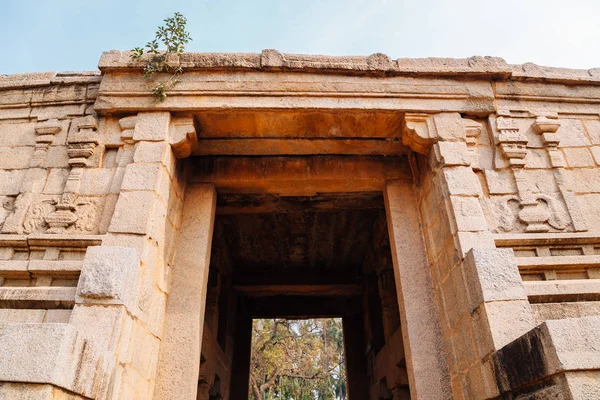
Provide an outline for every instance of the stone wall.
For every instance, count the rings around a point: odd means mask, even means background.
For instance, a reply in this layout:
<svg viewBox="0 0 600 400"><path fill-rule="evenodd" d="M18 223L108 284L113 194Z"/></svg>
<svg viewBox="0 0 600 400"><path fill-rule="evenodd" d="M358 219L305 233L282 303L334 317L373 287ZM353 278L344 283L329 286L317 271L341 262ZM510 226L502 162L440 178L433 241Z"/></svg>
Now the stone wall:
<svg viewBox="0 0 600 400"><path fill-rule="evenodd" d="M92 110L101 77L98 73L11 76L0 82L0 191L3 209L0 215L0 340L5 351L0 362L0 381L21 382L21 386L2 386L3 390L30 389L42 398L54 398L58 392L42 387L45 383L67 390L70 394L94 398L152 398L169 278L169 266L173 257L173 236L178 229L185 179L166 140L171 122L169 112L140 116L100 117Z"/></svg>
<svg viewBox="0 0 600 400"><path fill-rule="evenodd" d="M181 158L202 153L196 132L217 123L223 114L235 120L237 111L246 111L241 127L259 121L245 140L261 138L260 146L229 148L225 141L212 149L214 156L292 156L328 154L336 136L334 111L401 114L402 126L381 125L390 129L368 155L388 155L387 143L410 164L414 192L395 196L394 185L369 180L370 190L387 191L390 236L395 242L395 267L399 301L405 351L411 359L406 365L413 398L434 386L445 397L476 399L540 395L583 400L599 390L600 242L600 77L597 70L575 71L538 67L533 65L511 66L497 58L474 58L466 60L391 60L385 55L343 58L288 55L269 50L257 55L190 54L183 59L186 72L179 87L161 104L151 97L138 65L121 52L106 52L100 63L102 73L55 73L0 76L0 349L0 397L28 391L40 398L150 399L154 394L160 352L166 351L164 332L171 332L168 307L177 243L191 168ZM273 116L299 109L330 114L311 127L310 139L331 140L323 147L303 136L292 149L270 139L281 139L253 114L269 113ZM417 213L411 214L411 237L402 236L402 197L414 201ZM414 264L401 265L403 240L424 247L422 255L408 255ZM318 183L341 192L352 190L340 182L339 170ZM424 385L423 361L436 363L436 385ZM352 149L362 142L346 142L335 155L364 154ZM199 181L193 181L231 190L233 182ZM416 329L423 307L430 313L421 329ZM276 171L282 175L297 173L292 163ZM204 300L201 295L196 310L203 322ZM244 182L244 187L265 190L266 186ZM420 287L414 292L405 282L416 282ZM284 181L273 177L269 190ZM428 263L429 270L418 269L420 263ZM523 364L534 366L521 372Z"/></svg>

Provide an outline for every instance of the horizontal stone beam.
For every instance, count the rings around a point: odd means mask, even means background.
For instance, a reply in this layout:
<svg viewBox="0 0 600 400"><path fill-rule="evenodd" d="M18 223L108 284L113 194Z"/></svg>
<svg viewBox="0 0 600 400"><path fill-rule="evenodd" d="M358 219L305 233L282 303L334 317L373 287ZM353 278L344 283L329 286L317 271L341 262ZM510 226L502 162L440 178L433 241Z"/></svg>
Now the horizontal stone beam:
<svg viewBox="0 0 600 400"><path fill-rule="evenodd" d="M238 285L234 286L235 291L241 295L248 297L292 296L306 296L343 297L349 297L360 296L363 292L361 285L345 284L332 284L330 285Z"/></svg>
<svg viewBox="0 0 600 400"><path fill-rule="evenodd" d="M213 183L219 193L272 193L284 196L313 196L318 193L363 192L383 191L387 180L411 180L412 176L406 157L353 157L318 156L314 157L261 157L217 158L199 157L192 159L192 170L191 183Z"/></svg>
<svg viewBox="0 0 600 400"><path fill-rule="evenodd" d="M371 155L397 156L407 154L410 150L400 142L387 140L331 139L240 139L233 140L224 139L205 139L199 141L198 145L193 151L194 155L212 156L219 155L252 156L281 155Z"/></svg>

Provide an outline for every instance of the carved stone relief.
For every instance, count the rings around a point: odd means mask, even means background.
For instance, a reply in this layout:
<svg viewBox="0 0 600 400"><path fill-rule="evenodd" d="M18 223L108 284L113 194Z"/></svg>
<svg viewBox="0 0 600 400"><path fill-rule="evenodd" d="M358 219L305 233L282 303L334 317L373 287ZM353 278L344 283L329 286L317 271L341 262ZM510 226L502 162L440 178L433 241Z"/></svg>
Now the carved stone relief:
<svg viewBox="0 0 600 400"><path fill-rule="evenodd" d="M15 198L11 196L0 196L0 229L2 228L7 217L14 212L14 208Z"/></svg>
<svg viewBox="0 0 600 400"><path fill-rule="evenodd" d="M569 205L567 190L562 183L559 170L564 166L561 152L556 148L560 142L555 133L560 126L560 121L545 116L537 118L532 124L526 119L501 116L491 119L491 125L495 129L494 138L498 149L507 163L507 170L485 171L489 194L488 207L493 214L496 223L495 232L544 232L579 231L588 229L575 218L577 205L573 202ZM531 132L541 135L541 141L534 138L547 151L553 170L545 170L547 174L538 173L536 169L530 169L526 163L532 150L529 139L524 133L525 127Z"/></svg>
<svg viewBox="0 0 600 400"><path fill-rule="evenodd" d="M23 233L96 233L102 205L103 201L99 198L87 197L78 197L67 200L62 196L41 196L41 198L31 205L25 215L23 223Z"/></svg>

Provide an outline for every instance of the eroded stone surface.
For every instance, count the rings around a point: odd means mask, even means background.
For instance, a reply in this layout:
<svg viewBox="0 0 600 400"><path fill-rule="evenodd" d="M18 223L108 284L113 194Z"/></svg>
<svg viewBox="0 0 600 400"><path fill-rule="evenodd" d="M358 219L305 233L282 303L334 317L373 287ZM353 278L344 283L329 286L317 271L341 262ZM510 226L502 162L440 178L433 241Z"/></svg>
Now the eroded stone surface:
<svg viewBox="0 0 600 400"><path fill-rule="evenodd" d="M527 64L511 66L498 57L392 59L384 54L339 57L287 54L270 49L258 54L184 53L182 83L162 103L153 99L141 74L143 61L131 61L128 52L110 51L100 57L100 72L0 75L0 342L0 398L195 399L198 384L213 396L229 396L229 378L246 397L247 360L231 351L243 340L221 316L236 317L235 298L226 303L229 258L252 247L262 258L248 279L273 278L266 261L288 266L311 265L347 257L360 257L362 271L371 271L382 313L381 333L368 324L344 322L366 334L354 337L352 398L414 397L487 399L500 396L577 399L593 398L598 389L600 274L600 70L572 70ZM208 280L215 201L212 190L187 188L188 184L217 189L219 211L235 222L219 243L245 238L235 251L217 248L218 276ZM287 283L277 293L366 293L365 287L332 286L299 287ZM273 291L273 284L244 289L246 294ZM386 190L389 235L380 198ZM289 219L274 216L295 212L296 224L285 225ZM370 246L377 248L375 253L352 253ZM377 219L364 216L374 209L383 213ZM350 237L360 237L360 246L348 242ZM276 309L276 300L260 304ZM372 385L355 378L368 375ZM361 308L367 319L378 317ZM330 249L346 249L333 257ZM288 280L308 279L290 275Z"/></svg>

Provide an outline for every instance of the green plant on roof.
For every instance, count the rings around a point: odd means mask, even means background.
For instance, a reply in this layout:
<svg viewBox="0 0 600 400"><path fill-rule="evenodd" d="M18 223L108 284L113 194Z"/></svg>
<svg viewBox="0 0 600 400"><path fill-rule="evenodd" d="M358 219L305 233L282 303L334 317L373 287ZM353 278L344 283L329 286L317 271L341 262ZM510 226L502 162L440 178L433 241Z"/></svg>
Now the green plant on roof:
<svg viewBox="0 0 600 400"><path fill-rule="evenodd" d="M183 72L181 64L181 55L183 54L186 44L192 40L189 33L185 29L187 20L180 12L175 12L172 17L164 19L165 25L159 26L154 39L148 42L145 47L137 47L132 50L130 56L132 60L147 60L143 74L145 79L152 79L157 73L161 76L167 75L165 79L156 79L155 84L151 91L152 95L162 102L167 96L167 91L180 82L180 77ZM167 49L160 49L161 43Z"/></svg>

